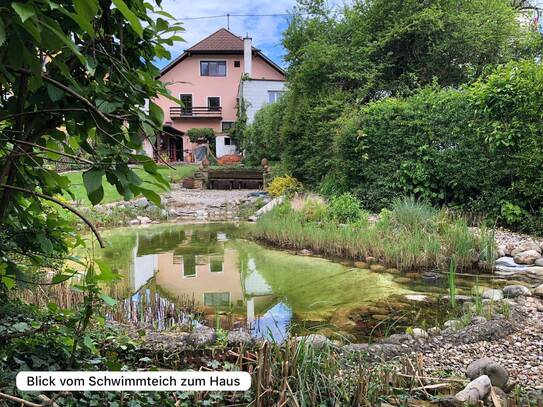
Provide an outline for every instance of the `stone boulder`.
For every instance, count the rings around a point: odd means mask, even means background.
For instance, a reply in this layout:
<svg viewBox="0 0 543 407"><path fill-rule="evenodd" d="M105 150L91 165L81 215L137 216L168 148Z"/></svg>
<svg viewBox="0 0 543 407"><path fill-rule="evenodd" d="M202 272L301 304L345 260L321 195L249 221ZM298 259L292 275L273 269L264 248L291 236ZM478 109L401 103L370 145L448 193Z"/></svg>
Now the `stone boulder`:
<svg viewBox="0 0 543 407"><path fill-rule="evenodd" d="M530 291L527 287L520 285L508 285L503 288L503 293L506 298L515 298L521 296L528 296L530 295Z"/></svg>
<svg viewBox="0 0 543 407"><path fill-rule="evenodd" d="M420 328L414 328L412 331L412 336L416 339L423 340L428 339L429 336L427 332L424 330Z"/></svg>
<svg viewBox="0 0 543 407"><path fill-rule="evenodd" d="M320 334L309 334L311 335L296 337L296 341L303 343L307 346L311 347L315 350L319 350L327 346L331 346L332 342L325 336Z"/></svg>
<svg viewBox="0 0 543 407"><path fill-rule="evenodd" d="M476 360L467 366L466 372L467 376L472 380L477 378L483 375L485 375L489 378L492 385L499 387L503 389L506 385L508 381L509 377L507 371L499 364L490 358L485 358L487 357Z"/></svg>
<svg viewBox="0 0 543 407"><path fill-rule="evenodd" d="M540 257L542 258L537 259L534 264L535 264L535 266L543 267L543 257Z"/></svg>
<svg viewBox="0 0 543 407"><path fill-rule="evenodd" d="M527 271L528 276L537 279L543 279L543 267L535 266L531 266L533 267L528 267L526 271Z"/></svg>
<svg viewBox="0 0 543 407"><path fill-rule="evenodd" d="M483 291L482 296L483 299L488 299L494 301L499 301L503 299L504 295L502 291L503 290L495 289L489 289Z"/></svg>
<svg viewBox="0 0 543 407"><path fill-rule="evenodd" d="M531 265L535 263L535 261L542 257L540 253L538 251L534 250L528 250L516 254L513 258L515 262L514 263Z"/></svg>
<svg viewBox="0 0 543 407"><path fill-rule="evenodd" d="M460 401L469 405L478 405L480 401L484 399L491 390L491 381L489 377L485 375L482 375L471 382L461 391L455 395L456 399Z"/></svg>
<svg viewBox="0 0 543 407"><path fill-rule="evenodd" d="M540 285L534 289L533 294L535 296L540 297L538 298L543 298L543 284Z"/></svg>
<svg viewBox="0 0 543 407"><path fill-rule="evenodd" d="M540 246L536 243L532 241L527 241L521 244L511 251L510 255L513 257L520 253L528 251L535 251L541 254L542 250Z"/></svg>

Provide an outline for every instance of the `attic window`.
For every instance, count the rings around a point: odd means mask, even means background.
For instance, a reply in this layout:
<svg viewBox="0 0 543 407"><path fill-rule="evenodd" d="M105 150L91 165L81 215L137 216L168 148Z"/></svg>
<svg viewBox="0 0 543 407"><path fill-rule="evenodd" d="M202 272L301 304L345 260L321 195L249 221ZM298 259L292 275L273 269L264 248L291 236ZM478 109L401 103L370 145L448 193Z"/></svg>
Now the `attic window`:
<svg viewBox="0 0 543 407"><path fill-rule="evenodd" d="M201 76L222 76L222 77L226 76L226 61L200 61L200 70Z"/></svg>
<svg viewBox="0 0 543 407"><path fill-rule="evenodd" d="M240 66L240 61L238 60L239 61L234 61L234 66L235 68L239 68Z"/></svg>

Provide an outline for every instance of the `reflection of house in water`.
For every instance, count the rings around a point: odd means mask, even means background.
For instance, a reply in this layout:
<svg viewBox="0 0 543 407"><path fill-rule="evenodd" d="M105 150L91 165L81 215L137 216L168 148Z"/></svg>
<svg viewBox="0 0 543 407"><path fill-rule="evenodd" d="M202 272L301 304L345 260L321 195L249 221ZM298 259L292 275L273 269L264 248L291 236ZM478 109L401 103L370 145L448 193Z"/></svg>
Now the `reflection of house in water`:
<svg viewBox="0 0 543 407"><path fill-rule="evenodd" d="M278 339L283 337L293 313L285 304L277 302L272 293L272 289L257 269L255 260L249 257L240 259L236 249L225 247L225 243L228 239L224 233L214 233L203 230L173 230L167 238L163 240L164 233L156 239L143 233L138 235L136 245L134 249L130 280L133 293L138 291L148 283L152 284L151 289L156 288L163 295L170 299L193 299L204 307L204 311L211 321L217 310L229 310L239 317L259 336L273 336Z"/></svg>

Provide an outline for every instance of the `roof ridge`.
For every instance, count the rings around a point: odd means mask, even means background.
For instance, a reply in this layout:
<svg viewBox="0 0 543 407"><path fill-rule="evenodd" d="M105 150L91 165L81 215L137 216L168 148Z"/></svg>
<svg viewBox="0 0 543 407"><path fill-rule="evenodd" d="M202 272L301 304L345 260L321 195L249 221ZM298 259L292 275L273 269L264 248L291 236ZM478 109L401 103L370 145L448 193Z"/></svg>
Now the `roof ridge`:
<svg viewBox="0 0 543 407"><path fill-rule="evenodd" d="M202 43L207 40L208 40L219 33L219 32L223 31L229 34L237 40L241 42L244 40L239 36L238 36L229 30L223 27L222 27L216 31L205 37L201 40L187 49L185 51L189 51L195 48Z"/></svg>

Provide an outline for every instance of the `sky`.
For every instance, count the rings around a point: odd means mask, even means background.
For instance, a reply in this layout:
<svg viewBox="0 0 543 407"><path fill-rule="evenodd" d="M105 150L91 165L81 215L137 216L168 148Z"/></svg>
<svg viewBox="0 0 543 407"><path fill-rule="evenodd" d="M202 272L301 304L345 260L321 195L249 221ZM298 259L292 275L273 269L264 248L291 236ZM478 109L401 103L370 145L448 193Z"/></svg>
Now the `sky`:
<svg viewBox="0 0 543 407"><path fill-rule="evenodd" d="M187 20L182 19L206 16L214 16L230 14L285 14L292 10L296 3L295 0L189 0L164 0L162 3L163 9L178 19L182 20L186 31L180 35L185 39L186 43L179 43L170 50L174 59L186 49L210 34L227 25L226 17L209 19ZM238 17L230 16L230 30L237 35L242 36L248 35L253 38L253 46L260 49L275 62L281 66L285 65L283 60L284 50L281 44L281 37L288 24L288 16ZM166 65L168 61L163 60L156 63L161 68ZM334 2L339 4L339 0L332 0Z"/></svg>

